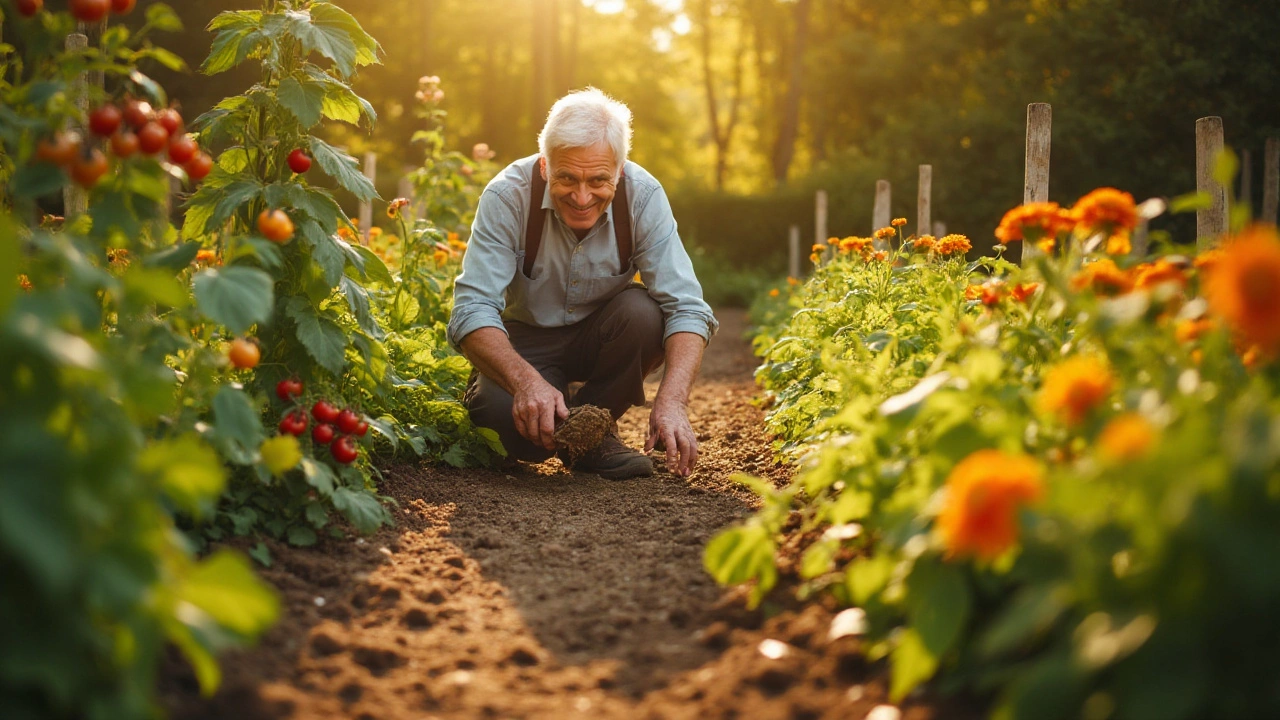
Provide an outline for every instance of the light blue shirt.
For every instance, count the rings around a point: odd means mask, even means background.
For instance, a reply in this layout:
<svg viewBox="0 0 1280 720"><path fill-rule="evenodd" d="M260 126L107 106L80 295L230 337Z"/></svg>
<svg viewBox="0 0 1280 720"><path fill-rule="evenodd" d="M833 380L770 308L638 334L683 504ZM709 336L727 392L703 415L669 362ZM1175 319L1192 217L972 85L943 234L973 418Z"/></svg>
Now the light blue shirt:
<svg viewBox="0 0 1280 720"><path fill-rule="evenodd" d="M561 327L582 321L631 284L637 270L650 296L658 303L665 317L664 339L677 332L691 332L708 341L719 326L704 299L689 257L679 237L668 198L655 177L629 160L624 167L633 227L633 254L631 267L621 269L611 206L582 240L561 220L552 203L549 186L542 199L542 207L547 209L541 245L529 278L522 272L532 173L537 171L538 154L513 162L488 184L480 198L462 268L455 285L454 306L448 328L448 339L456 348L468 334L485 327L504 329L503 320L512 320L538 327Z"/></svg>

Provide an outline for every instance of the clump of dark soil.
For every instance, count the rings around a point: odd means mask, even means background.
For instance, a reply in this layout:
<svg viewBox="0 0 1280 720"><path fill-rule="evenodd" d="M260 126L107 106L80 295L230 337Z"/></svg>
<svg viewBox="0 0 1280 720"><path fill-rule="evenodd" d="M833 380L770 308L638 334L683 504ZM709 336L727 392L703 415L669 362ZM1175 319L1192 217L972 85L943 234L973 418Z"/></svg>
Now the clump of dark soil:
<svg viewBox="0 0 1280 720"><path fill-rule="evenodd" d="M599 445L604 438L614 427L614 419L609 411L593 405L583 405L570 409L568 416L555 431L553 437L563 453L568 455L568 461L564 464L571 469L582 456Z"/></svg>

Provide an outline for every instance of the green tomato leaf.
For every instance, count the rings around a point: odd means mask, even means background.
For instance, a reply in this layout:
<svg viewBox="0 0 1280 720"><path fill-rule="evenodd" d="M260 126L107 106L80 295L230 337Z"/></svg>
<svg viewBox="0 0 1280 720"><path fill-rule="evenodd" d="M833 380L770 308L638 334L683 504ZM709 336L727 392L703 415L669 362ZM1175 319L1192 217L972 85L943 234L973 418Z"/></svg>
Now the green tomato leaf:
<svg viewBox="0 0 1280 720"><path fill-rule="evenodd" d="M199 310L212 320L226 326L233 334L243 334L254 324L266 321L271 317L274 298L272 277L257 268L231 266L222 269L208 268L198 273L193 280L194 292Z"/></svg>
<svg viewBox="0 0 1280 720"><path fill-rule="evenodd" d="M303 457L302 465L304 476L308 484L317 490L322 497L329 497L333 494L336 483L336 477L331 469L326 465L308 457Z"/></svg>
<svg viewBox="0 0 1280 720"><path fill-rule="evenodd" d="M258 413L249 396L240 390L230 386L223 386L214 397L212 405L216 437L222 445L230 445L238 458L249 458L251 462L256 460L258 447L263 443L264 433Z"/></svg>
<svg viewBox="0 0 1280 720"><path fill-rule="evenodd" d="M297 118L304 129L308 129L320 122L326 95L325 87L309 81L304 82L291 75L280 82L276 96L280 104Z"/></svg>
<svg viewBox="0 0 1280 720"><path fill-rule="evenodd" d="M217 454L195 435L185 435L177 438L158 441L145 448L139 456L137 466L140 473L154 477L162 491L182 510L198 517L211 508L213 502L223 490L227 479L225 470Z"/></svg>
<svg viewBox="0 0 1280 720"><path fill-rule="evenodd" d="M890 702L899 703L908 693L921 683L926 681L934 675L938 666L938 658L929 651L921 637L913 628L908 628L901 634L899 645L891 652L890 661L892 672L890 695Z"/></svg>
<svg viewBox="0 0 1280 720"><path fill-rule="evenodd" d="M6 185L17 198L35 198L51 194L61 189L69 181L66 173L59 167L50 163L41 162L20 167Z"/></svg>
<svg viewBox="0 0 1280 720"><path fill-rule="evenodd" d="M391 519L389 514L374 495L363 489L355 490L344 486L336 489L332 497L333 504L362 534L372 533L384 524L389 524Z"/></svg>
<svg viewBox="0 0 1280 720"><path fill-rule="evenodd" d="M368 291L349 277L341 276L340 285L359 326L368 335L376 340L381 340L385 337L385 333L371 313Z"/></svg>
<svg viewBox="0 0 1280 720"><path fill-rule="evenodd" d="M175 11L167 5L162 3L156 3L148 7L145 14L146 23L156 30L164 32L180 32L184 29L181 20Z"/></svg>
<svg viewBox="0 0 1280 720"><path fill-rule="evenodd" d="M178 585L176 594L180 601L187 602L203 611L221 626L241 636L254 638L271 626L279 616L279 602L273 591L257 577L244 557L230 550L220 550L194 568Z"/></svg>
<svg viewBox="0 0 1280 720"><path fill-rule="evenodd" d="M143 266L161 268L176 272L180 271L188 267L194 260L201 247L201 243L188 242L186 243L176 243L168 247L145 256L142 260Z"/></svg>
<svg viewBox="0 0 1280 720"><path fill-rule="evenodd" d="M943 562L935 558L922 558L915 563L907 582L907 617L932 656L940 657L948 651L960 637L968 620L972 604L971 591L959 566Z"/></svg>
<svg viewBox="0 0 1280 720"><path fill-rule="evenodd" d="M380 198L372 182L361 173L357 160L316 137L311 137L310 142L311 154L324 172L337 181L339 185L353 194L363 203Z"/></svg>
<svg viewBox="0 0 1280 720"><path fill-rule="evenodd" d="M289 317L294 320L298 339L317 363L335 375L340 374L346 366L345 351L347 344L347 337L342 329L329 319L318 315L305 298L295 297L290 299L286 311Z"/></svg>

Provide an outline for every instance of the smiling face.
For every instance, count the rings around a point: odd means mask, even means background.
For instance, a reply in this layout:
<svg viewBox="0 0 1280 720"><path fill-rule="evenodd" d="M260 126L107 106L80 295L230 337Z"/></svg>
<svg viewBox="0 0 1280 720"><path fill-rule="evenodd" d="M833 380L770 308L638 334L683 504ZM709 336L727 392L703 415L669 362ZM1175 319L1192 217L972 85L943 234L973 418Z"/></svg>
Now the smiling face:
<svg viewBox="0 0 1280 720"><path fill-rule="evenodd" d="M540 170L548 182L553 206L565 224L582 238L593 227L612 201L617 187L617 165L613 151L606 145L602 144L588 148L569 148L551 151L549 159L543 157Z"/></svg>

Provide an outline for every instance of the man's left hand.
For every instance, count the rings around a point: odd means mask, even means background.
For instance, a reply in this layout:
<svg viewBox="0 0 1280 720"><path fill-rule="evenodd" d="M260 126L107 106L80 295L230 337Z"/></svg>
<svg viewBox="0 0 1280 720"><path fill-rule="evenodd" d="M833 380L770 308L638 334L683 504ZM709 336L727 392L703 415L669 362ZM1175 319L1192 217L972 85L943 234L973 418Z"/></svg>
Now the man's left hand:
<svg viewBox="0 0 1280 720"><path fill-rule="evenodd" d="M645 446L645 453L650 452L660 440L665 447L667 467L682 476L689 476L696 464L698 453L698 445L696 437L688 420L686 407L682 403L666 401L660 398L655 401L650 417L648 437Z"/></svg>

